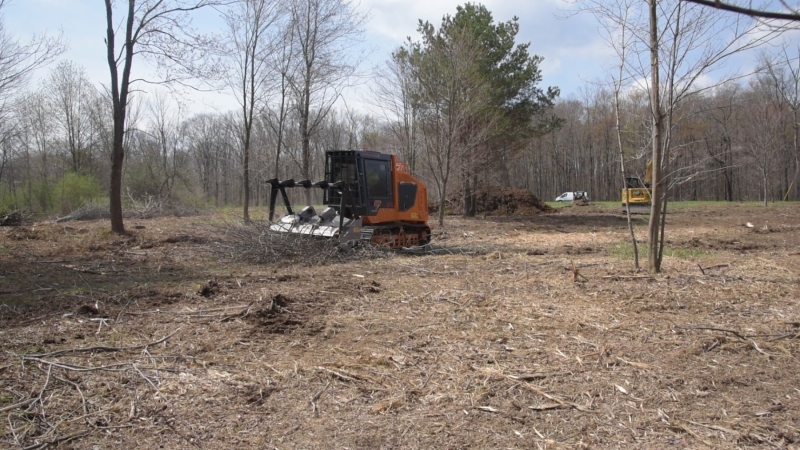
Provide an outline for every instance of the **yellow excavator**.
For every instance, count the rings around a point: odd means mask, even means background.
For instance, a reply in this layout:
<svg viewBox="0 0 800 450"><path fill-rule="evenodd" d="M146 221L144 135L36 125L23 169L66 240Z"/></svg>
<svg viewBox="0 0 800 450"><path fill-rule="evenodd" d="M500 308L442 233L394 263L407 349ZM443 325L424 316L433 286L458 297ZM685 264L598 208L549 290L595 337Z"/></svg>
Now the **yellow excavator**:
<svg viewBox="0 0 800 450"><path fill-rule="evenodd" d="M637 213L644 214L649 213L651 208L651 193L652 171L652 161L648 161L646 168L645 178L643 182L639 177L632 177L626 178L626 186L622 191L621 197L622 203L622 213L626 214L628 210L627 206L629 205L631 214Z"/></svg>

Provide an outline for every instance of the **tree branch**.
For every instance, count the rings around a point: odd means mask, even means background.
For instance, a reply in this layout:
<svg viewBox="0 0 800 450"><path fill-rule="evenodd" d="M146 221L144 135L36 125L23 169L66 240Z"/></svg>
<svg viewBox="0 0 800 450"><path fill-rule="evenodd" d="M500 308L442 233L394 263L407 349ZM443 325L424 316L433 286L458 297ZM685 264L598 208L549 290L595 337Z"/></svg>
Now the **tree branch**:
<svg viewBox="0 0 800 450"><path fill-rule="evenodd" d="M784 20L793 21L800 21L800 16L797 12L791 13L785 13L773 12L741 7L722 2L718 0L685 0L689 2L722 10L759 18Z"/></svg>

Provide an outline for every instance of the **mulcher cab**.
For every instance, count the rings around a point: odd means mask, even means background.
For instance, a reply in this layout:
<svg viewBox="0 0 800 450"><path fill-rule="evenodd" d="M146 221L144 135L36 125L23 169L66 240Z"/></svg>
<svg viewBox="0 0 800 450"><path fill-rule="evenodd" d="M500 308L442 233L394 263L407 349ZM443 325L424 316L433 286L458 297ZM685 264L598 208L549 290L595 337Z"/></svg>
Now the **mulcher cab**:
<svg viewBox="0 0 800 450"><path fill-rule="evenodd" d="M271 186L269 213L271 231L339 239L343 242L356 241L396 248L419 246L429 243L431 235L428 220L427 189L425 184L412 176L406 164L398 162L396 156L369 151L326 151L325 179L317 182L273 179L267 181ZM306 206L297 212L293 211L286 188L322 189L324 208L318 214L313 206ZM273 222L277 197L280 193L288 214Z"/></svg>

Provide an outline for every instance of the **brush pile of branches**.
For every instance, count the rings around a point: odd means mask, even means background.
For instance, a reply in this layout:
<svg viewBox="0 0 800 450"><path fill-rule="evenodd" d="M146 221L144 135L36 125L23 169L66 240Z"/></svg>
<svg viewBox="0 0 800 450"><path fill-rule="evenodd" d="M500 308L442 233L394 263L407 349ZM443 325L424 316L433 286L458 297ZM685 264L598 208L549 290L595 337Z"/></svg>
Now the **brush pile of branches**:
<svg viewBox="0 0 800 450"><path fill-rule="evenodd" d="M0 212L0 226L18 226L22 225L25 220L29 218L29 215L25 215L22 211L19 210Z"/></svg>
<svg viewBox="0 0 800 450"><path fill-rule="evenodd" d="M126 207L127 216L139 219L145 219L163 216L163 212L165 209L165 200L159 197L149 195L140 199L135 199L129 195L127 209Z"/></svg>
<svg viewBox="0 0 800 450"><path fill-rule="evenodd" d="M133 198L129 194L127 207L124 213L125 217L139 219L147 219L161 217L182 217L199 215L200 211L195 208L188 207L180 202L171 199L154 196L148 196L138 199Z"/></svg>
<svg viewBox="0 0 800 450"><path fill-rule="evenodd" d="M515 188L501 187L482 187L475 192L476 214L490 216L525 216L556 212L556 210L545 203L528 190ZM455 215L463 215L463 193L454 193L447 200L447 213ZM435 205L430 208L433 213L438 210Z"/></svg>
<svg viewBox="0 0 800 450"><path fill-rule="evenodd" d="M306 266L327 264L333 262L341 262L389 257L390 253L383 249L361 244L342 243L335 239L315 237L298 234L276 232L269 230L270 223L266 221L256 221L248 223L232 223L219 228L218 233L224 235L217 248L223 255L233 261L255 264L268 264L272 263L297 264Z"/></svg>
<svg viewBox="0 0 800 450"><path fill-rule="evenodd" d="M86 202L80 207L72 211L65 216L56 218L56 222L79 221L85 221L105 219L110 218L110 212L108 204L106 204L95 202Z"/></svg>
<svg viewBox="0 0 800 450"><path fill-rule="evenodd" d="M148 196L141 199L135 199L129 196L128 200L123 212L124 218L137 219L148 219L160 217L182 217L199 215L200 211L195 208L188 207L180 203L153 196ZM87 221L105 219L110 219L110 211L108 203L88 202L64 216L56 218L56 222L79 221Z"/></svg>

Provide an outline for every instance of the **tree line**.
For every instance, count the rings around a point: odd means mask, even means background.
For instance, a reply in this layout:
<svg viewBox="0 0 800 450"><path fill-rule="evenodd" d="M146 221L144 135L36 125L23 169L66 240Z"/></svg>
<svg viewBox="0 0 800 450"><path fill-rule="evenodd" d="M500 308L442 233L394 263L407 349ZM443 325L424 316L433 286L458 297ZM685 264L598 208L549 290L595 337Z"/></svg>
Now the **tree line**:
<svg viewBox="0 0 800 450"><path fill-rule="evenodd" d="M760 201L764 203L785 200L800 201L800 189L796 176L798 170L797 117L800 84L797 54L789 62L769 61L748 83L730 82L696 92L676 106L670 153L672 157L668 170L671 175L670 198L677 201ZM620 166L612 88L590 84L579 97L558 100L553 112L561 121L560 126L547 135L536 138L522 156L521 164L512 164L509 178L515 186L524 187L548 199L565 190L587 190L594 200L618 201L624 184ZM629 92L620 100L624 119L621 128L628 175L644 179L646 163L652 158L649 147L652 140L647 119L649 105L645 92Z"/></svg>
<svg viewBox="0 0 800 450"><path fill-rule="evenodd" d="M560 99L558 87L541 87L540 56L529 53L530 44L518 42L519 25L516 18L498 23L483 5L466 3L436 25L419 22L419 40L402 43L375 72L372 96L378 112L364 113L341 107L337 100L360 76L361 55L355 50L363 35L364 20L351 3L340 0L239 0L235 1L127 0L121 9L106 1L109 22L107 44L112 85L98 86L88 80L83 69L67 61L40 69L57 58L62 46L58 38L24 41L3 32L3 38L27 56L14 65L0 66L0 78L14 81L0 88L0 209L23 208L45 215L64 214L88 201L118 199L120 209L126 200L154 197L196 206L239 206L248 220L248 206L265 204L268 193L264 181L272 177L322 179L325 149L366 149L398 154L430 187L442 221L451 201L459 202L467 215L474 214L477 191L497 185L525 188L547 201L567 190L587 190L593 200L618 201L624 181L622 161L631 175L643 175L653 141L652 89L636 81L638 73L629 67L607 82L588 82L579 93ZM706 87L678 80L669 104L666 172L671 200L798 200L798 111L800 107L800 54L789 45L761 53L759 70L751 76ZM207 87L228 90L241 106L236 111L194 114L167 90L152 88L131 96L131 63L148 56L162 69L158 83L202 81ZM223 25L213 36L192 31L188 18L202 8L220 13ZM38 85L24 91L26 79L34 69L50 71ZM305 202L320 201L309 191ZM614 46L636 50L632 43ZM609 19L608 7L598 16Z"/></svg>

